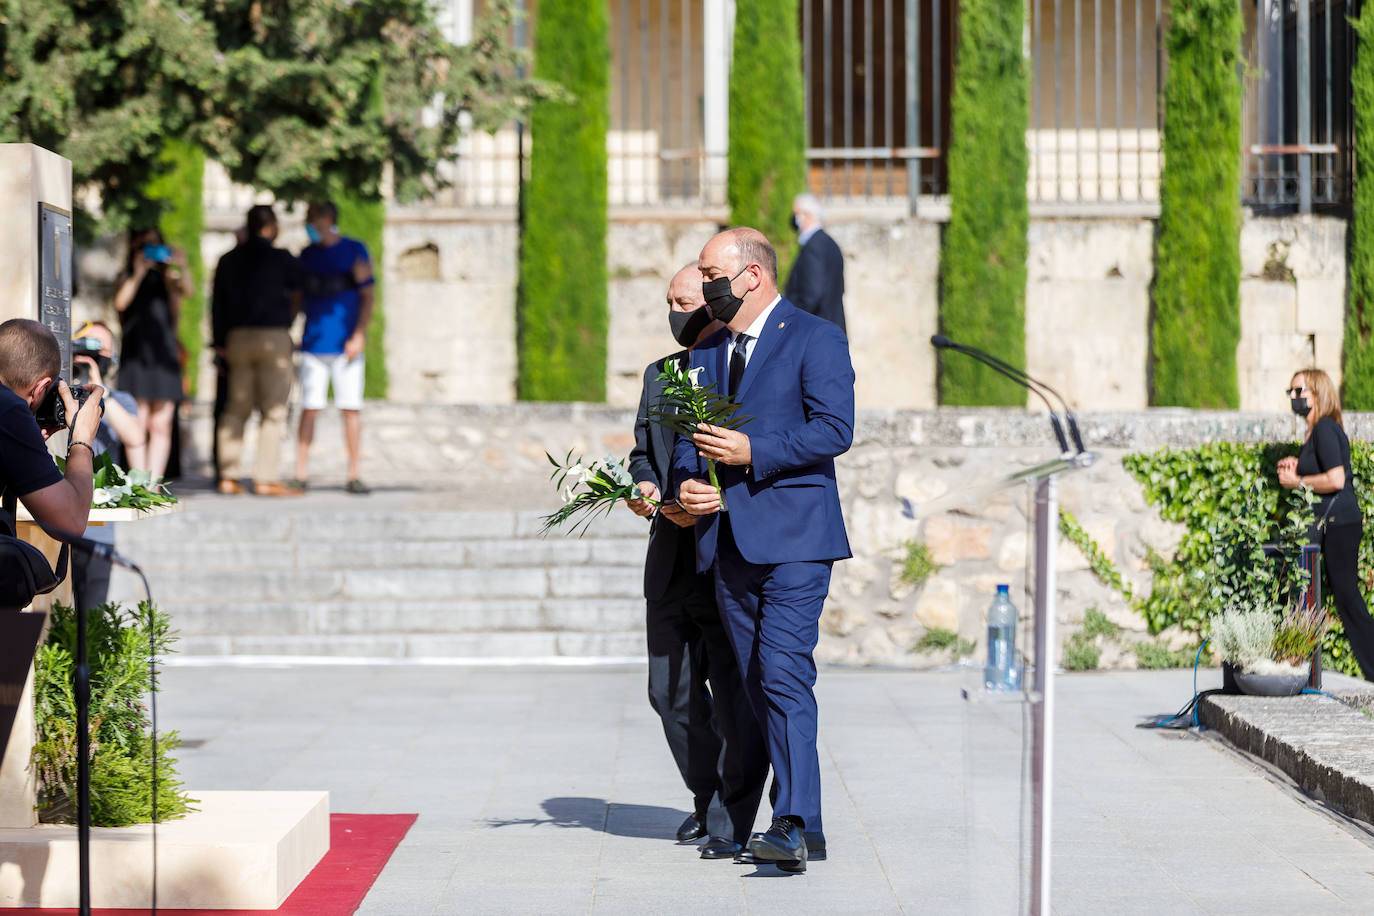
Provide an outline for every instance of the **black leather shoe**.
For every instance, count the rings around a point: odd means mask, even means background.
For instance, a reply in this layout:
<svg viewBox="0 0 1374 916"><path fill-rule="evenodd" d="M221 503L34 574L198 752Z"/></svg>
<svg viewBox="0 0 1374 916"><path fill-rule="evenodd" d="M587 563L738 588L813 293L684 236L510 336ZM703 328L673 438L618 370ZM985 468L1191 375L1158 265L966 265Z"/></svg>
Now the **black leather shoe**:
<svg viewBox="0 0 1374 916"><path fill-rule="evenodd" d="M697 839L707 834L707 830L702 820L694 814L687 817L676 831L675 837L678 842L686 842Z"/></svg>
<svg viewBox="0 0 1374 916"><path fill-rule="evenodd" d="M739 865L747 865L758 866L764 864L770 864L758 859L748 848L740 847L740 851L734 856L733 863Z"/></svg>
<svg viewBox="0 0 1374 916"><path fill-rule="evenodd" d="M768 831L752 835L749 842L749 849L757 859L775 864L780 870L791 872L805 872L807 863L807 848L801 828L784 817L776 817Z"/></svg>
<svg viewBox="0 0 1374 916"><path fill-rule="evenodd" d="M804 831L804 836L807 849L807 854L808 861L825 861L827 857L825 835L820 831Z"/></svg>
<svg viewBox="0 0 1374 916"><path fill-rule="evenodd" d="M704 859L728 859L736 857L744 849L742 845L726 838L716 837L711 837L708 841L700 846L700 857Z"/></svg>

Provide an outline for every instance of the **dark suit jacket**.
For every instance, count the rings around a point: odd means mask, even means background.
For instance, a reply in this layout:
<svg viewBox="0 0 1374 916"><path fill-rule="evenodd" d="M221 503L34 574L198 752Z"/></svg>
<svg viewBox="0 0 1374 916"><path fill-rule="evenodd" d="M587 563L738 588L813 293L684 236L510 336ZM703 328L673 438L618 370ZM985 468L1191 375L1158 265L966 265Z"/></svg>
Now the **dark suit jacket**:
<svg viewBox="0 0 1374 916"><path fill-rule="evenodd" d="M674 434L672 430L647 420L649 410L662 394L663 387L658 377L667 361L685 359L689 354L684 350L651 363L645 370L641 398L635 424L635 445L630 454L630 472L635 482L650 481L658 487L665 500L675 498L675 485L670 482ZM656 514L650 521L650 539L645 563L644 592L647 600L655 601L663 598L673 577L679 556L692 556L690 549L684 549L683 541L694 542L693 528L683 528Z"/></svg>
<svg viewBox="0 0 1374 916"><path fill-rule="evenodd" d="M717 474L724 489L730 524L741 556L751 564L836 560L851 556L835 478L834 458L850 449L854 422L854 376L846 339L835 325L800 310L783 298L772 311L749 360L740 385L741 414L754 419L740 429L750 437L752 460L751 467L717 465ZM723 390L722 380L728 379L729 333L723 330L691 351L690 366L704 368L698 384ZM705 465L690 440L678 438L673 455L673 484L689 478L707 479ZM699 518L696 525L698 570L704 572L714 560L719 514Z"/></svg>
<svg viewBox="0 0 1374 916"><path fill-rule="evenodd" d="M823 229L819 229L803 245L789 273L783 295L798 308L836 324L842 331L846 330L843 302L844 285L842 253L837 244Z"/></svg>

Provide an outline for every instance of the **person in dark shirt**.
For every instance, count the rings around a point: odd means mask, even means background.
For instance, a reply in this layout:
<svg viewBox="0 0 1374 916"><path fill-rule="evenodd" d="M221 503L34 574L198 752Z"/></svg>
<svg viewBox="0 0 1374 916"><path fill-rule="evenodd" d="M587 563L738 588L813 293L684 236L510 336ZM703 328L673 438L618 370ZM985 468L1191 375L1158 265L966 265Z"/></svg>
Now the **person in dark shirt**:
<svg viewBox="0 0 1374 916"><path fill-rule="evenodd" d="M844 284L844 257L838 245L823 227L824 212L819 200L814 194L804 193L796 196L793 205L792 227L798 232L800 249L790 270L783 294L787 300L803 310L836 324L843 331L847 331L843 304Z"/></svg>
<svg viewBox="0 0 1374 916"><path fill-rule="evenodd" d="M287 421L288 405L294 373L292 357L293 347L289 331L296 309L301 273L296 259L287 251L273 246L279 227L272 207L259 204L248 211L246 240L221 258L215 273L212 307L213 343L216 355L226 360L229 372L227 398L217 434L221 494L242 494L243 488L237 479L245 425L255 409L261 417L253 478L253 491L259 495L281 496L298 495L303 491L281 483L278 468Z"/></svg>
<svg viewBox="0 0 1374 916"><path fill-rule="evenodd" d="M60 380L61 354L57 340L44 324L30 319L12 319L0 325L0 499L20 501L39 524L62 533L78 534L86 528L92 503L93 445L101 417L103 389L97 385L87 386L88 399L79 408L65 382ZM41 430L33 414L56 385L69 419L70 436L65 474L59 471L44 442L49 431ZM13 527L14 519L4 514L4 523Z"/></svg>
<svg viewBox="0 0 1374 916"><path fill-rule="evenodd" d="M1293 411L1307 420L1308 432L1298 456L1281 459L1277 466L1279 483L1285 488L1308 487L1319 495L1312 541L1321 545L1322 560L1337 610L1353 654L1366 680L1374 680L1374 624L1358 586L1358 555L1362 532L1362 514L1355 494L1349 442L1343 429L1338 392L1330 377L1321 369L1306 369L1294 374L1288 392Z"/></svg>

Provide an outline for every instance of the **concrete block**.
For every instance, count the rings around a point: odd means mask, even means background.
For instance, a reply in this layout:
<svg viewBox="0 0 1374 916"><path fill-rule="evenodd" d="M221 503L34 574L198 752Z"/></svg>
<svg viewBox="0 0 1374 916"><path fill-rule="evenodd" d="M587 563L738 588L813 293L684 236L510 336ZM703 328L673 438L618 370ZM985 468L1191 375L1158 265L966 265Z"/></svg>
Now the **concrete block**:
<svg viewBox="0 0 1374 916"><path fill-rule="evenodd" d="M180 603L166 608L173 626L184 637L232 636L239 635L302 635L310 633L313 627L313 612L309 604L273 603Z"/></svg>
<svg viewBox="0 0 1374 916"><path fill-rule="evenodd" d="M242 909L275 910L329 850L329 797L327 792L208 792L191 790L201 809L182 819L158 824L158 905L170 909ZM76 827L43 825L0 831L0 906L67 908L78 906ZM92 828L91 837L92 905L99 908L144 909L150 899L152 875L148 860L151 824L122 828Z"/></svg>
<svg viewBox="0 0 1374 916"><path fill-rule="evenodd" d="M314 607L315 632L323 635L383 632L404 634L415 633L441 634L477 630L534 630L544 625L540 602L533 600L488 599L484 600L412 601L393 602L385 601L333 602Z"/></svg>
<svg viewBox="0 0 1374 916"><path fill-rule="evenodd" d="M549 595L556 598L634 598L642 596L643 578L631 567L608 567L589 566L549 570Z"/></svg>
<svg viewBox="0 0 1374 916"><path fill-rule="evenodd" d="M404 637L404 653L405 657L470 658L490 659L497 658L549 658L563 653L558 651L558 634L546 632L511 633L480 632L457 634L417 634Z"/></svg>
<svg viewBox="0 0 1374 916"><path fill-rule="evenodd" d="M180 512L118 527L118 537L122 548L191 543L206 544L248 541L257 543L287 541L291 538L292 517L284 514L227 514L197 511Z"/></svg>
<svg viewBox="0 0 1374 916"><path fill-rule="evenodd" d="M580 657L639 657L645 654L645 637L642 631L615 633L557 633L557 654L561 656Z"/></svg>
<svg viewBox="0 0 1374 916"><path fill-rule="evenodd" d="M379 658L402 657L405 653L404 636L382 633L365 635L299 636L251 636L235 637L230 640L229 649L225 654L259 656L325 656Z"/></svg>
<svg viewBox="0 0 1374 916"><path fill-rule="evenodd" d="M252 573L234 572L203 572L198 574L186 573L173 577L166 577L159 581L154 595L158 602L173 607L180 602L203 603L214 601L258 602L304 601L326 599L339 595L344 580L342 574L328 571L257 571Z"/></svg>
<svg viewBox="0 0 1374 916"><path fill-rule="evenodd" d="M514 534L514 513L495 511L491 512L429 512L400 514L348 512L295 515L293 535L298 542L324 541L332 542L363 537L369 540L453 540L509 537Z"/></svg>
<svg viewBox="0 0 1374 916"><path fill-rule="evenodd" d="M642 518L618 507L607 515L599 517L589 525L583 537L602 538L641 538L647 542L649 524ZM543 526L542 516L548 512L536 510L520 512L515 533L517 537L538 537ZM545 537L550 540L557 538L569 540L577 540L575 536L558 533L551 533Z"/></svg>
<svg viewBox="0 0 1374 916"><path fill-rule="evenodd" d="M1341 273L1333 276L1315 276L1298 280L1296 291L1296 321L1299 329L1311 332L1329 332L1344 333L1346 290L1345 274Z"/></svg>
<svg viewBox="0 0 1374 916"><path fill-rule="evenodd" d="M588 562L596 552L607 554L607 546L619 542L589 537L583 539L561 538L530 538L489 540L470 543L466 555L466 564L474 568L488 568L518 566L576 565Z"/></svg>
<svg viewBox="0 0 1374 916"><path fill-rule="evenodd" d="M238 574L249 574L261 571L287 571L297 568L295 546L288 543L251 541L251 533L245 530L243 539L238 541L204 542L193 536L183 540L152 544L126 544L125 531L146 523L141 522L136 525L125 525L117 529L117 548L135 560L150 576L156 573L171 574L210 572L230 572Z"/></svg>
<svg viewBox="0 0 1374 916"><path fill-rule="evenodd" d="M471 569L447 570L352 570L341 573L342 583L341 596L351 600L386 599L390 600L509 598L543 598L548 590L546 573L541 569L523 569L512 568L499 570Z"/></svg>
<svg viewBox="0 0 1374 916"><path fill-rule="evenodd" d="M544 625L549 629L561 631L622 631L644 626L646 608L643 600L620 600L592 599L588 600L548 600L542 603Z"/></svg>
<svg viewBox="0 0 1374 916"><path fill-rule="evenodd" d="M459 568L467 565L467 541L380 541L369 538L355 542L342 541L333 543L303 542L296 545L297 563L299 568L308 570L335 569Z"/></svg>

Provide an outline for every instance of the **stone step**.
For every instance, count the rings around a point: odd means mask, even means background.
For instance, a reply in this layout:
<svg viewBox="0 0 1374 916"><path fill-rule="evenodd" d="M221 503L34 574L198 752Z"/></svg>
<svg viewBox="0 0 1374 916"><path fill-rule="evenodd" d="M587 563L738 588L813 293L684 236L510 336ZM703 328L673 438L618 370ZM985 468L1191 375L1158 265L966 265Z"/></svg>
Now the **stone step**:
<svg viewBox="0 0 1374 916"><path fill-rule="evenodd" d="M409 601L388 603L337 601L305 603L193 603L162 604L182 637L351 637L385 633L401 636L466 634L487 631L526 633L544 630L589 633L628 631L644 626L645 604L641 597L612 599L572 599L456 601Z"/></svg>
<svg viewBox="0 0 1374 916"><path fill-rule="evenodd" d="M221 656L302 656L413 659L478 659L482 660L615 657L620 658L642 658L645 652L645 637L643 629L630 631L597 633L549 631L509 632L490 631L452 634L410 634L381 632L351 635L281 635L193 636L183 637L178 645L178 654L184 657Z"/></svg>
<svg viewBox="0 0 1374 916"><path fill-rule="evenodd" d="M121 548L184 544L265 543L331 544L363 542L440 542L527 539L540 543L573 545L590 540L647 537L647 522L624 510L597 519L580 538L557 533L541 538L541 511L437 512L335 511L240 511L226 512L191 507L179 513L118 526Z"/></svg>

